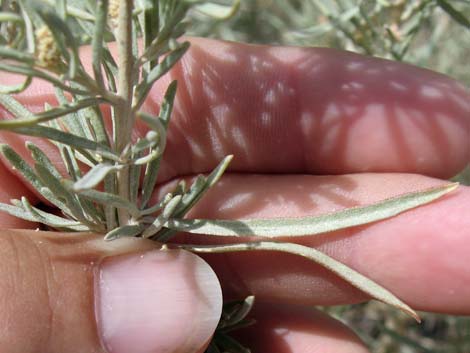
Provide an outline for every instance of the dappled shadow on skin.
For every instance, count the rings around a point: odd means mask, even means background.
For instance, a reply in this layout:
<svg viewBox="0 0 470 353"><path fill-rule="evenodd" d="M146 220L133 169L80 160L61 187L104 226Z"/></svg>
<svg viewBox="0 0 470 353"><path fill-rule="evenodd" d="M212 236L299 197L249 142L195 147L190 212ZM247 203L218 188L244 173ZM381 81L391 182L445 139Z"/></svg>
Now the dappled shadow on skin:
<svg viewBox="0 0 470 353"><path fill-rule="evenodd" d="M179 82L175 112L169 133L161 181L177 176L210 171L226 154L236 155L229 169L237 172L330 174L371 171L412 172L441 176L436 170L455 172L467 161L468 151L461 148L469 130L468 114L470 105L465 98L465 88L444 76L398 63L327 49L309 49L244 46L203 40L197 40L183 62L170 75ZM159 106L157 101L148 105Z"/></svg>
<svg viewBox="0 0 470 353"><path fill-rule="evenodd" d="M197 208L188 214L188 218L213 218L216 214L218 219L228 219L258 218L264 216L258 212L266 213L269 208L275 208L276 218L289 217L294 217L300 214L307 214L314 212L318 201L330 201L332 210L356 206L358 201L348 197L347 193L353 191L357 186L354 179L346 175L332 177L315 177L303 175L291 175L287 181L282 175L250 175L229 173L224 177L200 200Z"/></svg>

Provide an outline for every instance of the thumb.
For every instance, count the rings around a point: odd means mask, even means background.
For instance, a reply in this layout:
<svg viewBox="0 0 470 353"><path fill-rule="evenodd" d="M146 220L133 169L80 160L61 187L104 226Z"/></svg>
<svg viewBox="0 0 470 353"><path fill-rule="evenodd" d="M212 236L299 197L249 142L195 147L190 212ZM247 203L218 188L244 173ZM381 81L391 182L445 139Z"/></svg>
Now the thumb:
<svg viewBox="0 0 470 353"><path fill-rule="evenodd" d="M222 300L220 285L212 269L200 258L188 252L176 250L155 250L155 243L139 239L123 239L106 243L95 235L54 233L19 230L4 230L0 235L0 331L0 353L84 353L131 353L198 352L202 351L215 329L221 312Z"/></svg>

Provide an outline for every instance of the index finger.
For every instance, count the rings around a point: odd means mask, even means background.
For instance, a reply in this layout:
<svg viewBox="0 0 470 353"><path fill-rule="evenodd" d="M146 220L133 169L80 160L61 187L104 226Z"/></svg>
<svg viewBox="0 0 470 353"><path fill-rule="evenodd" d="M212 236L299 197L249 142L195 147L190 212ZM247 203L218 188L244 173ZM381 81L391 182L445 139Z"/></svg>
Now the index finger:
<svg viewBox="0 0 470 353"><path fill-rule="evenodd" d="M335 49L259 46L190 37L191 48L171 72L154 86L147 101L146 109L157 114L165 90L170 80L178 79L178 89L174 111L168 134L168 141L159 176L161 183L177 176L209 172L229 153L235 156L229 170L240 172L267 173L337 174L361 172L410 172L444 178L455 175L468 163L470 154L470 93L462 84L443 75L401 63L364 56ZM36 79L29 89L18 98L33 111L43 110L44 102L55 104L51 86ZM28 161L22 142L5 133L0 133L0 139L14 146ZM91 65L90 48L84 48L81 54L85 63ZM50 151L51 160L60 161L60 157L46 144L41 144ZM4 74L0 81L15 79ZM145 133L140 125L135 134Z"/></svg>
<svg viewBox="0 0 470 353"><path fill-rule="evenodd" d="M210 171L224 155L234 154L231 170L240 172L275 173L336 174L358 172L408 172L448 178L461 170L469 160L470 122L470 93L463 85L443 75L401 63L369 57L332 49L258 46L201 39L191 39L192 47L170 76L179 82L176 106L169 137L162 178L166 180L174 176ZM157 109L161 95L156 94L149 102L149 108ZM157 93L168 83L159 83Z"/></svg>

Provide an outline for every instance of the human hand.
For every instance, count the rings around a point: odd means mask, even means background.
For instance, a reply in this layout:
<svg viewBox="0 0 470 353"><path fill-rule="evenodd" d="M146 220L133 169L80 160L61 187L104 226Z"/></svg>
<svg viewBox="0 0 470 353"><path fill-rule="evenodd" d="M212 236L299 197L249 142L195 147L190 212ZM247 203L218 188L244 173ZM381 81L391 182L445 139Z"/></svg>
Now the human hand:
<svg viewBox="0 0 470 353"><path fill-rule="evenodd" d="M372 202L409 191L429 187L458 172L469 160L469 94L463 87L441 75L403 65L332 50L261 47L194 39L192 48L171 75L179 80L179 90L160 179L160 193L180 177L210 171L226 153L236 155L228 173L191 212L190 217L217 218L291 217L325 212ZM6 230L0 238L3 264L0 268L0 308L4 314L0 323L0 352L103 352L100 342L103 338L110 352L169 352L173 350L195 352L210 338L220 313L221 295L216 278L201 258L182 252L175 253L149 252L153 243L137 239L104 243L96 237ZM379 223L301 240L303 244L314 246L381 283L415 309L469 314L470 275L466 261L470 220L465 213L470 203L470 192L463 186L458 191L436 202ZM254 293L258 302L254 314L259 323L240 335L254 351L287 352L362 352L367 351L354 335L339 323L303 306L349 303L366 299L362 294L313 263L290 255L263 253L214 255L205 257L217 273L228 298ZM22 98L34 111L53 100L48 85L36 82ZM3 167L2 202L26 194L35 197ZM167 82L159 82L146 107L150 111L157 110ZM1 138L27 157L22 138L3 132ZM19 228L35 227L1 215L2 225ZM59 156L49 145L48 155L59 164ZM208 242L207 237L193 236L193 242ZM188 280L195 275L201 276L197 282ZM34 141L43 148L45 141Z"/></svg>

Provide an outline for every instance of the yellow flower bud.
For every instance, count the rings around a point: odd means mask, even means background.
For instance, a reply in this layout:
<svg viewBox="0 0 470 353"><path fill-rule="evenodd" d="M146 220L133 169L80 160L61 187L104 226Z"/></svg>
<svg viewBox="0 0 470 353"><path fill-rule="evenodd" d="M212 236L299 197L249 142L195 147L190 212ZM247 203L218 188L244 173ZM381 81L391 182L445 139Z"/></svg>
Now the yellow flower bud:
<svg viewBox="0 0 470 353"><path fill-rule="evenodd" d="M120 0L111 0L109 1L108 14L108 24L114 29L117 27L118 23L119 12Z"/></svg>
<svg viewBox="0 0 470 353"><path fill-rule="evenodd" d="M35 30L36 50L35 54L37 61L38 65L42 66L46 68L55 68L59 65L61 61L60 56L60 52L57 46L57 44L49 28L45 25Z"/></svg>

